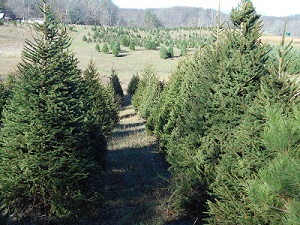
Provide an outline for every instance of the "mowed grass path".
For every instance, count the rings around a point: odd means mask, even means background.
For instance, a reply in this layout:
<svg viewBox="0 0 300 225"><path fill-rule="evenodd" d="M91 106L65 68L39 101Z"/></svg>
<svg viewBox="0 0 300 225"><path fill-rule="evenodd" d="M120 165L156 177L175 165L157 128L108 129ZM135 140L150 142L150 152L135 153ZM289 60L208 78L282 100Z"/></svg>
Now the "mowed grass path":
<svg viewBox="0 0 300 225"><path fill-rule="evenodd" d="M120 122L114 130L110 141L108 145L108 151L106 157L106 165L103 172L104 180L104 204L100 213L100 218L97 224L114 225L176 225L199 224L198 218L177 218L172 211L169 202L171 194L168 189L171 176L164 155L160 150L156 139L145 131L145 122L136 113L130 102L132 100L127 96L125 100L125 104L120 113Z"/></svg>
<svg viewBox="0 0 300 225"><path fill-rule="evenodd" d="M113 225L120 224L162 224L168 219L164 204L169 196L167 188L170 175L167 169L168 165L165 161L164 156L159 150L157 142L153 136L146 135L144 121L137 116L130 102L129 96L127 98L127 104L120 113L120 122L114 130L112 137L109 143L108 150L106 157L106 165L104 171L104 179L105 187L104 191L105 203L101 217L101 224Z"/></svg>

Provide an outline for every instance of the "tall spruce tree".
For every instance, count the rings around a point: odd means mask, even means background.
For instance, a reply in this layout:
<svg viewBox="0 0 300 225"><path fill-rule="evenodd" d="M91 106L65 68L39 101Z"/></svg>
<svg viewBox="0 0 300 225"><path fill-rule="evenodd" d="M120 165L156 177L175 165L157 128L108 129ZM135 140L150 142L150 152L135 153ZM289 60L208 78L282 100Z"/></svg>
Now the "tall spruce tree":
<svg viewBox="0 0 300 225"><path fill-rule="evenodd" d="M181 91L180 111L176 121L176 126L172 131L167 142L167 159L170 164L175 178L174 195L179 206L183 206L187 209L200 212L206 211L206 202L210 198L209 192L211 183L216 177L215 168L224 153L224 143L232 138L232 130L239 125L245 114L247 107L257 95L260 85L261 78L269 74L265 65L268 61L269 48L259 41L262 25L259 17L256 13L251 1L242 1L241 5L231 13L231 20L234 26L217 32L218 36L214 44L203 48L204 53L183 73L189 74L190 80L186 80L185 87L186 91Z"/></svg>
<svg viewBox="0 0 300 225"><path fill-rule="evenodd" d="M283 132L277 129L279 127L284 128L287 123L282 121L281 117L285 117L292 113L295 106L299 104L296 95L298 89L297 85L286 76L291 50L290 44L284 46L284 36L276 58L270 55L269 68L269 75L262 78L259 92L257 96L251 104L247 108L245 116L241 121L239 126L232 130L232 138L227 140L223 145L223 153L222 158L216 168L216 178L211 185L212 191L213 201L209 202L209 211L210 217L209 222L212 224L282 224L278 221L283 221L284 213L275 213L263 204L259 205L253 197L254 189L258 196L262 196L266 189L258 187L259 181L255 184L247 189L246 188L259 171L268 164L273 164L272 159L282 153L277 148L277 142L288 142L293 139L292 132ZM270 123L277 140L271 143L272 147L266 145L263 135L266 124ZM280 115L275 118L277 125L272 121L269 113L277 115L280 111ZM290 143L286 145L294 146ZM262 193L257 193L258 189ZM292 131L291 128L286 130Z"/></svg>
<svg viewBox="0 0 300 225"><path fill-rule="evenodd" d="M98 182L99 165L95 160L98 150L95 146L95 142L90 137L90 125L96 121L88 116L89 106L88 102L90 97L77 68L78 63L73 53L67 50L71 43L66 31L55 19L50 5L46 5L46 0L42 0L44 5L40 7L44 17L44 24L34 24L36 35L32 41L27 40L22 55L22 62L18 67L18 77L15 82L9 102L3 112L3 127L1 132L0 165L0 192L2 197L1 205L11 217L27 217L38 224L38 219L51 217L62 218L69 217L80 213L84 207L93 203L92 197L98 192Z"/></svg>

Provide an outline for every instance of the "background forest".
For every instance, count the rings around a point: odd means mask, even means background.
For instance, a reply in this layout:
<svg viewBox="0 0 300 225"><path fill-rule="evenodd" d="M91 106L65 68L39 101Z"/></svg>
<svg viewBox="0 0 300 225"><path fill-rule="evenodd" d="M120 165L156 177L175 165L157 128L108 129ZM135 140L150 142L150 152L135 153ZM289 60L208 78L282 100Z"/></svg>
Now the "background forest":
<svg viewBox="0 0 300 225"><path fill-rule="evenodd" d="M212 9L208 9L187 7L176 7L160 9L149 9L145 10L139 9L125 9L117 7L111 0L67 0L63 1L55 1L54 10L58 18L65 22L76 24L117 26L150 27L163 27L167 28L182 27L211 27L216 25L216 19L218 12ZM36 5L39 0L0 0L0 11L6 12L8 16L15 18L26 19L40 17L41 15ZM285 22L288 21L287 28L287 32L290 32L292 36L300 36L300 29L298 25L300 20L300 15L294 15L287 18L285 17L271 17L263 16L264 24L263 30L270 34L277 35L281 35L283 31ZM227 21L229 18L229 14L221 13L221 21Z"/></svg>

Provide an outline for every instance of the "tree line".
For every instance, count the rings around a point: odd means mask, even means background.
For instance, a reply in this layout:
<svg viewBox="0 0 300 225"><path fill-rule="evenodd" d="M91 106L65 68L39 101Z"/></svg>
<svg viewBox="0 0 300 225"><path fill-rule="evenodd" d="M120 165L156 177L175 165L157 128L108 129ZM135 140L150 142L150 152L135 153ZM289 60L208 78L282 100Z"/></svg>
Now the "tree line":
<svg viewBox="0 0 300 225"><path fill-rule="evenodd" d="M119 8L110 0L67 0L65 1L55 1L53 9L56 17L60 19L64 22L76 24L99 24L111 26L118 24L118 12ZM5 10L10 17L17 18L27 20L31 18L41 17L43 15L40 11L37 6L40 0L25 0L21 1L17 0L2 0Z"/></svg>
<svg viewBox="0 0 300 225"><path fill-rule="evenodd" d="M65 22L76 24L104 25L113 26L163 27L167 28L182 27L214 27L216 24L216 18L218 14L217 10L192 7L177 7L158 9L149 9L145 10L141 9L123 9L118 7L110 0L66 0L64 1L55 1L54 8L57 17ZM39 1L37 0L0 0L0 10L4 11L13 18L19 18L27 20L31 18L42 16L35 4ZM264 30L268 33L275 35L281 35L286 21L288 21L287 30L293 36L300 36L300 31L297 25L299 22L299 16L282 17L270 17L264 16ZM221 12L221 22L225 22L229 19L229 15Z"/></svg>
<svg viewBox="0 0 300 225"><path fill-rule="evenodd" d="M215 42L202 48L198 56L181 61L167 84L161 83L152 70L147 68L139 81L131 101L139 114L147 120L146 128L158 138L161 148L165 153L173 176L170 188L172 195L168 202L179 215L195 215L202 223L217 224L300 224L299 177L300 148L299 103L299 84L290 77L288 71L295 55L290 43L286 44L283 29L283 38L279 48L275 51L270 45L264 44L260 41L263 26L261 16L257 14L251 1L242 0L239 6L230 12L230 26L217 26L214 32Z"/></svg>

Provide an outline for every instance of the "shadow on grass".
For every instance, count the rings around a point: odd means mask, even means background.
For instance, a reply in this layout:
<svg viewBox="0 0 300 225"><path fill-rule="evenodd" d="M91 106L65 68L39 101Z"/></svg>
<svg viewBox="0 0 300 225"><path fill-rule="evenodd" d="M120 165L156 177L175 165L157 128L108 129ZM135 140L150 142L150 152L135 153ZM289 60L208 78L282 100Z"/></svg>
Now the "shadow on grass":
<svg viewBox="0 0 300 225"><path fill-rule="evenodd" d="M128 127L127 130L117 131L113 132L113 136L116 137L120 138L125 137L127 137L131 135L132 134L137 134L145 132L145 129L143 128L139 128L135 127L134 129L130 129L130 127Z"/></svg>
<svg viewBox="0 0 300 225"><path fill-rule="evenodd" d="M164 156L158 152L158 145L155 143L149 145L136 148L124 148L120 150L115 150L109 151L106 157L106 166L105 179L106 187L104 193L106 201L105 209L102 213L101 224L140 224L144 223L152 225L153 219L157 217L157 212L158 208L161 203L159 199L166 198L168 183L170 175L167 169L168 166L164 159Z"/></svg>
<svg viewBox="0 0 300 225"><path fill-rule="evenodd" d="M125 53L121 53L116 57L121 58L128 56L130 54Z"/></svg>
<svg viewBox="0 0 300 225"><path fill-rule="evenodd" d="M128 94L124 96L124 100L123 107L127 107L132 106L131 103L132 96Z"/></svg>
<svg viewBox="0 0 300 225"><path fill-rule="evenodd" d="M128 114L120 116L120 120L123 119L131 118L132 117L136 115L136 113L131 113L129 114Z"/></svg>
<svg viewBox="0 0 300 225"><path fill-rule="evenodd" d="M166 222L162 225L202 225L203 223L197 218L193 219L189 218L180 218L182 219L175 220L168 222Z"/></svg>
<svg viewBox="0 0 300 225"><path fill-rule="evenodd" d="M129 129L135 130L134 129L134 128L138 128L142 127L144 128L145 123L143 122L136 122L134 123L118 124L115 128L113 132L111 133L115 134L117 132L125 131ZM126 117L123 117L123 119L126 119Z"/></svg>
<svg viewBox="0 0 300 225"><path fill-rule="evenodd" d="M124 100L126 104L123 108L121 119L119 124L113 132L112 138L109 144L109 150L106 155L106 164L103 173L103 182L105 187L103 191L104 204L100 214L99 224L111 225L148 224L163 224L167 225L186 224L193 224L194 220L186 220L186 219L165 223L169 220L168 207L169 200L171 193L168 191L171 175L168 169L169 166L165 160L165 156L159 149L158 143L155 138L146 134L145 129L144 122L135 115L133 107L130 104L130 96L126 95ZM133 118L128 120L131 116Z"/></svg>

